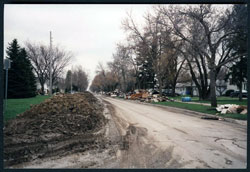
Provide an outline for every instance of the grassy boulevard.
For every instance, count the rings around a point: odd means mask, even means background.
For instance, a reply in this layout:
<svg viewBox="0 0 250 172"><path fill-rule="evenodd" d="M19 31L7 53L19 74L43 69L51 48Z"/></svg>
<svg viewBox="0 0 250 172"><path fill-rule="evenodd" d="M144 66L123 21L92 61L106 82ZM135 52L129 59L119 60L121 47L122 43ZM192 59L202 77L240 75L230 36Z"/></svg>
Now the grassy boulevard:
<svg viewBox="0 0 250 172"><path fill-rule="evenodd" d="M243 99L240 103L239 98L235 98L222 96L223 97L217 97L217 103L218 105L223 104L232 104L243 105L247 105L247 101L248 103L247 99ZM199 97L191 97L191 102L203 103L207 103L210 104L210 101L208 100L199 100ZM170 97L172 98L176 100L182 101L181 100L181 98L186 96L179 96L177 97Z"/></svg>
<svg viewBox="0 0 250 172"><path fill-rule="evenodd" d="M16 117L16 115L24 112L29 109L31 104L33 105L38 104L42 102L46 99L50 97L51 96L43 96L39 95L37 96L32 98L16 99L8 99L7 104L7 110L5 114L4 115L4 121L6 121L8 120Z"/></svg>

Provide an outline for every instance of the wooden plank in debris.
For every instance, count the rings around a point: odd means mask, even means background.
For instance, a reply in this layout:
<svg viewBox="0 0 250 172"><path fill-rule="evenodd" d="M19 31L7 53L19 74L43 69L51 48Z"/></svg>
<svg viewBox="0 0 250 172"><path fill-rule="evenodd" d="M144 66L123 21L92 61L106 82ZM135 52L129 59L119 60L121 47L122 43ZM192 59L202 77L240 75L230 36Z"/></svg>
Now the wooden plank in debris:
<svg viewBox="0 0 250 172"><path fill-rule="evenodd" d="M201 119L214 120L219 120L219 118L215 116L202 116Z"/></svg>

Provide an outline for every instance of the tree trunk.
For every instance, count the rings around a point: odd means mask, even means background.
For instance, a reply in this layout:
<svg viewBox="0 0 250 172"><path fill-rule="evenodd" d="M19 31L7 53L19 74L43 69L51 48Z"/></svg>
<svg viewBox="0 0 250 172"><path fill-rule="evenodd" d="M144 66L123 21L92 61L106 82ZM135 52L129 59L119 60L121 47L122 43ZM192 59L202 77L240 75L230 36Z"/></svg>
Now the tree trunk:
<svg viewBox="0 0 250 172"><path fill-rule="evenodd" d="M199 98L199 100L203 100L202 96L202 94L203 96L202 91L200 87L197 87L197 84L196 86L198 90Z"/></svg>
<svg viewBox="0 0 250 172"><path fill-rule="evenodd" d="M141 82L140 79L137 78L137 89L139 89L141 84L139 83Z"/></svg>
<svg viewBox="0 0 250 172"><path fill-rule="evenodd" d="M46 94L44 92L44 83L39 83L41 84L41 87L42 95Z"/></svg>
<svg viewBox="0 0 250 172"><path fill-rule="evenodd" d="M126 91L126 83L125 76L125 72L122 68L122 73L123 81L123 85L122 90L124 94Z"/></svg>
<svg viewBox="0 0 250 172"><path fill-rule="evenodd" d="M213 107L217 107L216 92L215 88L216 84L215 73L215 69L213 68L211 68L210 73L210 94L211 106Z"/></svg>
<svg viewBox="0 0 250 172"><path fill-rule="evenodd" d="M242 82L240 82L239 87L239 101L242 101Z"/></svg>
<svg viewBox="0 0 250 172"><path fill-rule="evenodd" d="M191 80L191 92L190 96L193 97L193 82Z"/></svg>
<svg viewBox="0 0 250 172"><path fill-rule="evenodd" d="M159 78L159 88L160 98L162 95L162 81L160 77Z"/></svg>
<svg viewBox="0 0 250 172"><path fill-rule="evenodd" d="M210 85L208 89L209 90L205 90L204 99L202 100L209 100L210 98Z"/></svg>
<svg viewBox="0 0 250 172"><path fill-rule="evenodd" d="M176 84L173 84L171 88L172 90L172 94L171 92L173 98L174 96L175 98L175 88Z"/></svg>

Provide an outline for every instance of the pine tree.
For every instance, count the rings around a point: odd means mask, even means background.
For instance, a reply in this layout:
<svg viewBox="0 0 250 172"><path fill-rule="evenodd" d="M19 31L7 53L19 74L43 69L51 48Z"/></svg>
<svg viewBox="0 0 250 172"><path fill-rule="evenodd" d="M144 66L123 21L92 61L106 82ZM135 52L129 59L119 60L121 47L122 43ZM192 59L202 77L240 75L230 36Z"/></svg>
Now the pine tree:
<svg viewBox="0 0 250 172"><path fill-rule="evenodd" d="M32 71L32 67L30 62L27 56L25 49L20 47L16 39L14 39L9 45L6 52L7 54L7 58L11 60L11 68L9 69L8 82L8 98L19 98L34 97L36 94L36 82L35 77Z"/></svg>
<svg viewBox="0 0 250 172"><path fill-rule="evenodd" d="M23 66L25 73L25 77L27 78L24 78L24 79L26 83L27 88L26 92L25 97L32 97L36 96L36 92L37 88L36 83L36 79L34 73L32 71L32 66L30 61L27 56L27 54L24 48L22 48L20 53L20 57L23 61Z"/></svg>
<svg viewBox="0 0 250 172"><path fill-rule="evenodd" d="M71 70L68 70L66 75L65 84L66 85L65 92L68 93L71 91L71 80L72 74Z"/></svg>
<svg viewBox="0 0 250 172"><path fill-rule="evenodd" d="M234 29L233 30L238 34L236 34L229 40L228 47L232 48L232 56L236 56L242 54L247 53L247 34L248 36L247 27L247 18L244 17L247 16L247 6L245 5L234 5L233 12L234 16L231 21L234 25ZM242 101L242 88L243 82L247 82L247 56L242 56L238 61L234 62L234 64L229 68L230 70L225 79L228 80L230 75L232 76L232 83L237 85L239 89L240 93L239 94L239 100Z"/></svg>

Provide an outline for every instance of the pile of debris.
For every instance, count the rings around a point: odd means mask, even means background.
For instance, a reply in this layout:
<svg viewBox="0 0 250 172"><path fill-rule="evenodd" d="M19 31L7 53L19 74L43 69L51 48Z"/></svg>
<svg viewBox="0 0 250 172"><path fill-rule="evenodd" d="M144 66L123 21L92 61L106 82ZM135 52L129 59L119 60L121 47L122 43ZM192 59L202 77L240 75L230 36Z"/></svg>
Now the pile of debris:
<svg viewBox="0 0 250 172"><path fill-rule="evenodd" d="M142 95L145 93L139 92L138 93L132 94L130 98L132 100L138 100L142 99Z"/></svg>
<svg viewBox="0 0 250 172"><path fill-rule="evenodd" d="M171 99L166 96L160 96L160 94L152 94L147 91L143 90L141 90L133 94L129 95L125 95L124 97L125 99L138 100L141 102L145 102L149 103L154 102L161 102L170 101L174 101L174 99Z"/></svg>
<svg viewBox="0 0 250 172"><path fill-rule="evenodd" d="M19 115L14 119L7 121L4 127L4 165L7 166L36 159L55 155L59 155L72 152L83 151L97 145L97 141L100 135L96 134L107 121L103 115L103 108L99 101L89 92L83 92L85 93L71 94L62 94L56 95L40 104L32 106L31 109Z"/></svg>
<svg viewBox="0 0 250 172"><path fill-rule="evenodd" d="M232 113L237 114L235 113L242 114L247 114L247 106L238 105L234 104L224 104L226 105L221 105L216 108L216 110L222 114Z"/></svg>

